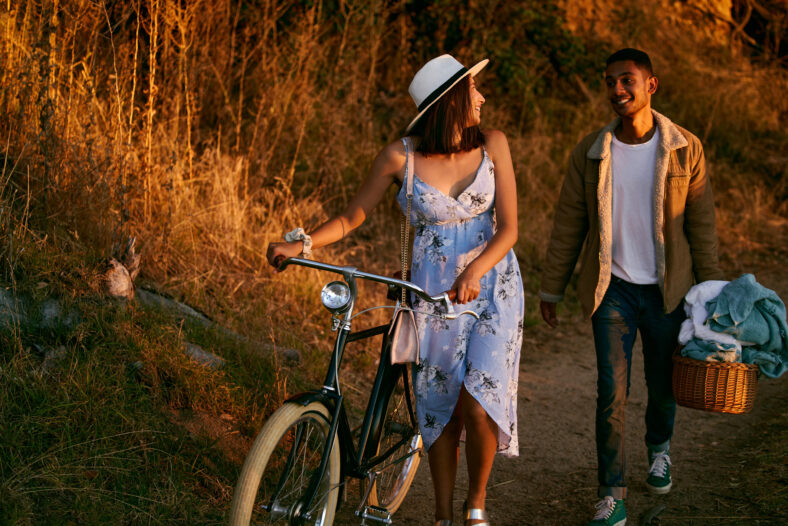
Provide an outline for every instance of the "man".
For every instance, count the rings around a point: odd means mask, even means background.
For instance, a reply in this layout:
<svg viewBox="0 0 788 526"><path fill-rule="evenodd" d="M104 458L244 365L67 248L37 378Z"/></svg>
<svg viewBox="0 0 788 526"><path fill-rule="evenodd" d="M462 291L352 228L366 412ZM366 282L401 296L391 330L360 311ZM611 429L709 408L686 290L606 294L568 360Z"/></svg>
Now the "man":
<svg viewBox="0 0 788 526"><path fill-rule="evenodd" d="M682 300L694 281L722 279L717 257L717 245L712 190L706 174L704 153L698 138L651 109L651 98L659 86L647 53L629 48L617 51L608 58L605 76L608 97L618 118L583 139L572 152L558 202L540 290L542 316L551 327L557 326L556 304L561 298L583 248L577 290L584 314L592 320L598 370L596 422L596 437L600 502L590 526L622 526L627 522L624 501L626 491L623 435L632 351L637 331L641 332L648 397L645 438L650 466L646 480L648 490L662 495L671 489L669 448L676 408L671 386L672 357L683 316Z"/></svg>

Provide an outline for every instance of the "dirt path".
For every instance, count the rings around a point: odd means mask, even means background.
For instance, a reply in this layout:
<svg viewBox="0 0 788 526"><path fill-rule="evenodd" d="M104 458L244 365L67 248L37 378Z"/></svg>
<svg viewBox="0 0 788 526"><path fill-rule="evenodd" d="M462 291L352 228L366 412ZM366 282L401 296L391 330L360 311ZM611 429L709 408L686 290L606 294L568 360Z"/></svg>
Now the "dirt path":
<svg viewBox="0 0 788 526"><path fill-rule="evenodd" d="M526 331L519 387L519 417L520 457L513 459L497 458L488 488L488 508L492 525L582 525L591 518L596 497L596 461L593 429L596 375L590 324L579 319L564 319L554 332L541 325ZM788 410L788 378L760 380L754 411L746 415L717 414L679 407L672 447L674 487L669 495L653 497L645 489L646 454L643 442L646 395L641 352L633 353L632 385L628 405L627 438L629 496L627 500L628 525L645 524L649 514L662 506L666 507L650 525L767 525L788 524L788 458L783 447L774 464L756 460L766 453L758 448L764 433L778 431L786 438ZM395 525L432 525L432 488L426 458L401 509L393 516ZM788 279L777 270L757 274L758 281L788 299ZM456 518L460 514L467 476L461 461L455 500ZM344 506L336 524L358 524L348 512L355 504L353 496Z"/></svg>

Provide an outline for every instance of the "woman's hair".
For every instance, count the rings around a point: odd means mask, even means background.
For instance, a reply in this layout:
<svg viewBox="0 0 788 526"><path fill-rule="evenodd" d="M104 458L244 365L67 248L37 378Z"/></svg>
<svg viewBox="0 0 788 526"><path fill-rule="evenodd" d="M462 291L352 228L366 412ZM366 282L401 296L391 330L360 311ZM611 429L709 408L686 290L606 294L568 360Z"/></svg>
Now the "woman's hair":
<svg viewBox="0 0 788 526"><path fill-rule="evenodd" d="M484 145L484 136L478 125L467 127L467 121L472 113L472 104L470 94L470 76L466 76L445 94L436 101L415 124L409 135L419 137L419 141L416 150L425 154L437 153L445 154L472 150ZM461 138L459 143L453 143L457 130L461 130Z"/></svg>

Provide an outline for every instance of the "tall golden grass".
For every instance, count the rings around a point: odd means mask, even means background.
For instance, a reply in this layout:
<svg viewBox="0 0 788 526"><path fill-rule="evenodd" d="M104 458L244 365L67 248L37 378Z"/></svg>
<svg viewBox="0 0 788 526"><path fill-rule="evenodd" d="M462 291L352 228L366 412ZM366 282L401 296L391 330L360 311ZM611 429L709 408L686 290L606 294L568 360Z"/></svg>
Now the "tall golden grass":
<svg viewBox="0 0 788 526"><path fill-rule="evenodd" d="M18 163L10 181L21 189L29 172L31 223L39 230L80 239L80 246L105 254L116 240L134 234L143 253L143 278L174 291L226 322L276 339L288 331L270 331L271 318L284 330L303 325L304 345L321 345L322 335L311 331L323 318L295 314L314 311L313 293L320 282L314 273L297 271L297 279L280 279L265 267L264 248L294 226L314 227L342 207L364 176L377 150L398 137L414 112L406 88L413 73L426 60L446 50L466 62L488 55L493 62L480 78L486 98L485 123L504 130L509 138L519 185L520 240L517 249L533 289L551 226L553 207L569 150L580 138L611 117L598 79L607 53L626 44L650 51L663 84L654 106L702 137L716 187L723 254L732 265L750 250L786 246L786 132L788 75L780 64L751 61L744 43L691 9L680 11L672 3L597 2L597 15L609 21L604 34L593 27L564 22L582 14L578 2L469 3L450 0L415 6L399 0L342 0L330 1L132 0L128 2L77 0L10 0L0 7L0 55L3 61L0 97L0 137L7 143L5 159ZM318 257L381 272L392 271L397 265L397 213L391 199L352 238L320 252Z"/></svg>
<svg viewBox="0 0 788 526"><path fill-rule="evenodd" d="M326 275L297 269L276 276L264 261L265 246L296 226L311 228L341 209L361 182L377 150L398 137L415 112L405 89L418 66L440 53L450 52L467 64L486 56L492 61L478 80L485 97L484 124L504 130L509 138L518 182L520 236L517 248L526 281L529 323L537 320L535 292L566 157L577 140L612 117L599 78L607 54L624 45L641 47L652 54L662 83L654 106L702 138L715 186L722 257L730 274L781 262L788 254L788 134L786 130L788 76L781 62L754 52L746 36L694 7L704 2L605 0L407 2L403 0L7 0L0 4L0 247L0 285L33 299L72 294L83 298L61 298L65 310L75 303L84 319L74 330L49 333L15 325L13 335L2 334L6 360L1 400L12 423L4 458L10 474L0 486L4 509L21 524L67 516L86 523L137 522L141 519L219 522L237 474L213 444L242 457L243 442L279 402L321 374L330 340L327 317L315 297ZM226 339L225 331L179 325L169 316L97 304L99 262L130 235L143 255L141 283L168 290L248 338ZM387 273L398 267L398 215L392 192L354 236L319 252L317 258ZM233 417L243 438L228 443L222 418L215 421L217 442L181 436L167 423L183 408ZM352 369L354 382L344 382L351 407L363 405L365 375L376 354L350 347L342 374ZM229 366L213 372L192 362L178 350L186 339L225 356ZM41 342L69 349L54 377L40 373L40 358L31 349ZM260 357L259 339L300 350L299 376L278 355ZM364 285L362 302L380 298L382 290ZM147 404L167 404L161 415Z"/></svg>

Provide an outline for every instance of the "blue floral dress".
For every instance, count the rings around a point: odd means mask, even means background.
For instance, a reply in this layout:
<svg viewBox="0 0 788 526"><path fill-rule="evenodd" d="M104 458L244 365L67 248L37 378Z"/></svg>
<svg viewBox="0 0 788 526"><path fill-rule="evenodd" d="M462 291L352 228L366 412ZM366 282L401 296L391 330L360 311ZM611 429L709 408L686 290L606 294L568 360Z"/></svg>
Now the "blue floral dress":
<svg viewBox="0 0 788 526"><path fill-rule="evenodd" d="M498 425L498 451L508 456L518 456L517 419L517 387L524 312L523 287L518 263L511 249L481 280L481 293L473 302L457 306L457 310L472 310L479 314L479 320L467 314L451 321L424 314L441 308L412 297L420 339L420 362L413 371L417 414L425 446L428 450L439 436L451 417L463 384ZM456 199L446 195L421 180L414 173L411 221L415 228L410 279L432 296L448 290L459 275L485 248L495 231L494 203L495 195L494 164L484 150L483 157L474 180ZM396 198L404 211L407 207L406 180Z"/></svg>

